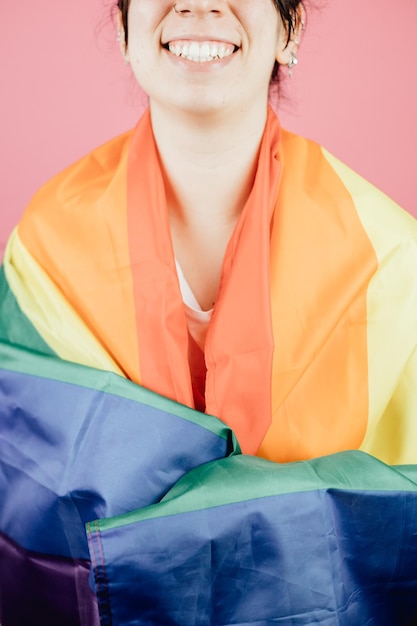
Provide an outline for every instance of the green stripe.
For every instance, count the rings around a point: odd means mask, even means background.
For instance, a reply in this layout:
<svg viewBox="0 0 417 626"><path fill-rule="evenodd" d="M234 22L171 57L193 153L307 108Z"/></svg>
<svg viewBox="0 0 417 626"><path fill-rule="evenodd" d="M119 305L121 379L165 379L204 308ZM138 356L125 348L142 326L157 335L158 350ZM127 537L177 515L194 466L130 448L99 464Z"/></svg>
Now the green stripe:
<svg viewBox="0 0 417 626"><path fill-rule="evenodd" d="M283 464L277 464L256 457L244 456L233 456L201 466L185 475L171 490L160 503L123 515L97 521L100 532L151 519L159 518L248 501L261 498L319 490L346 490L363 492L378 491L400 491L417 492L417 466L391 467L365 453L358 451L350 451L306 461Z"/></svg>
<svg viewBox="0 0 417 626"><path fill-rule="evenodd" d="M7 343L26 346L33 351L48 355L53 355L55 354L44 340L30 321L21 310L17 301L10 287L5 274L3 265L0 269L0 341Z"/></svg>
<svg viewBox="0 0 417 626"><path fill-rule="evenodd" d="M240 453L239 445L234 435L226 425L215 417L204 414L157 394L113 373L62 360L55 356L46 356L33 353L15 346L11 346L6 343L0 343L0 369L7 370L90 389L134 401L177 416L183 419L196 424L223 439L232 441L233 453Z"/></svg>

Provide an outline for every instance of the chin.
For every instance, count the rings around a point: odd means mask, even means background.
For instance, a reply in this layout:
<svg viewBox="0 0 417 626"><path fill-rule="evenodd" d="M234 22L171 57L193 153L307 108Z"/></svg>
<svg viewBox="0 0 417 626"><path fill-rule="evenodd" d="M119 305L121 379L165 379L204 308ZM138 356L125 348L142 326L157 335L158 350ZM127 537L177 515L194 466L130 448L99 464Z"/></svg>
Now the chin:
<svg viewBox="0 0 417 626"><path fill-rule="evenodd" d="M237 101L233 107L232 99L228 98L224 94L215 96L213 93L207 94L196 93L192 94L188 93L186 97L170 102L169 107L172 111L176 111L179 113L187 114L191 116L217 116L234 110L239 108L239 104ZM162 103L160 100L160 105L164 106L168 103Z"/></svg>

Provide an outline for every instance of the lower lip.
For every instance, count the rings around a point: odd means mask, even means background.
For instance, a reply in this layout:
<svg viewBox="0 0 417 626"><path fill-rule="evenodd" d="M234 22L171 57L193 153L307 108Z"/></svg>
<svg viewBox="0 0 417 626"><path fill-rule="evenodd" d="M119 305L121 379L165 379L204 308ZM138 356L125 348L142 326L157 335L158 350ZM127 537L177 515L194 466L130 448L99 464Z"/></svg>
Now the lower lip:
<svg viewBox="0 0 417 626"><path fill-rule="evenodd" d="M213 61L199 62L191 61L184 57L178 56L163 48L163 50L168 56L173 64L188 71L199 72L207 72L222 68L229 64L234 56L237 54L238 50L235 52L221 59L211 60Z"/></svg>

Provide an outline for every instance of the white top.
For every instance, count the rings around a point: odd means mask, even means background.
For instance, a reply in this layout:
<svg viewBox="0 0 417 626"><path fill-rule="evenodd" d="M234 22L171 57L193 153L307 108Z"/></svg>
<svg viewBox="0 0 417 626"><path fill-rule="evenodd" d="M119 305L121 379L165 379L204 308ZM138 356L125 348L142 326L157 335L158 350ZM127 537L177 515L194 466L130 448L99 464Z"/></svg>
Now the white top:
<svg viewBox="0 0 417 626"><path fill-rule="evenodd" d="M180 288L185 307L185 311L188 328L190 334L203 352L208 328L212 317L213 309L206 311L202 310L184 275L177 260L176 265Z"/></svg>

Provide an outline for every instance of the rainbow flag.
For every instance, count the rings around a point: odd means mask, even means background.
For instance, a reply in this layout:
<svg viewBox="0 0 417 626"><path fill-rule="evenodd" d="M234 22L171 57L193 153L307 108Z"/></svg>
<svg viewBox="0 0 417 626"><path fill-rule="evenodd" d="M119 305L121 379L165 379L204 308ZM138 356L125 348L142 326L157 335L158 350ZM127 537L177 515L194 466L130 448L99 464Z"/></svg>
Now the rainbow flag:
<svg viewBox="0 0 417 626"><path fill-rule="evenodd" d="M417 623L417 471L415 466L391 467L360 451L345 452L305 462L279 464L242 454L232 432L222 422L146 390L116 374L65 361L49 351L27 318L26 324L3 270L1 275L0 420L0 610L2 626L34 625L153 625L174 624L192 626L265 624L311 625L404 625Z"/></svg>
<svg viewBox="0 0 417 626"><path fill-rule="evenodd" d="M417 623L417 479L416 460L416 353L416 222L317 145L284 132L270 111L254 186L226 253L222 285L206 346L206 410L229 421L194 411L188 359L188 333L171 244L162 177L148 113L135 130L98 149L42 188L34 199L8 245L0 273L0 622L2 626L175 626L322 625L329 626L409 626Z"/></svg>
<svg viewBox="0 0 417 626"><path fill-rule="evenodd" d="M0 597L1 626L32 624L53 625L98 624L96 599L88 584L90 566L85 524L95 519L122 514L156 502L191 468L237 451L237 443L230 430L217 419L203 415L151 392L114 374L63 361L56 357L26 350L1 342L0 347Z"/></svg>
<svg viewBox="0 0 417 626"><path fill-rule="evenodd" d="M111 519L92 522L87 527L102 624L169 625L211 626L215 624L244 626L277 624L310 626L316 624L331 626L371 625L378 626L417 624L417 471L415 467L391 468L362 452L352 451L292 464L276 464L251 456L233 456L201 466L185 475L158 504Z"/></svg>

